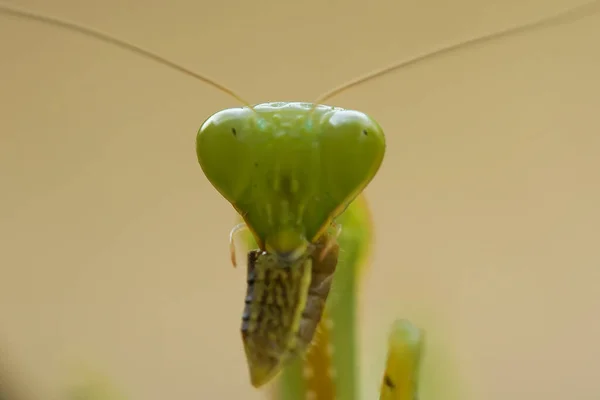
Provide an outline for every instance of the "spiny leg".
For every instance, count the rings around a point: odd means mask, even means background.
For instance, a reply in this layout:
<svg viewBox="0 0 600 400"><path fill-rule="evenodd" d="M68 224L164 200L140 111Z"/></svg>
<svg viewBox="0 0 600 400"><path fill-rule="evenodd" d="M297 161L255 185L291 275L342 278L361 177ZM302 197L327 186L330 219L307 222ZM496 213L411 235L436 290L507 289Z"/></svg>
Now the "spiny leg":
<svg viewBox="0 0 600 400"><path fill-rule="evenodd" d="M334 247L337 242L337 240L341 234L342 230L342 225L335 222L332 222L331 226L335 228L335 235L328 237L327 242L319 255L319 261L323 261L329 252Z"/></svg>
<svg viewBox="0 0 600 400"><path fill-rule="evenodd" d="M239 223L230 231L229 238L230 255L232 264L234 268L237 266L236 255L235 240L235 236L241 232L247 230L248 228L246 224L244 223Z"/></svg>
<svg viewBox="0 0 600 400"><path fill-rule="evenodd" d="M424 332L407 320L397 320L393 325L388 337L388 352L386 365L383 379L381 383L380 394L380 400L413 400L418 398L419 394L419 372L424 344Z"/></svg>

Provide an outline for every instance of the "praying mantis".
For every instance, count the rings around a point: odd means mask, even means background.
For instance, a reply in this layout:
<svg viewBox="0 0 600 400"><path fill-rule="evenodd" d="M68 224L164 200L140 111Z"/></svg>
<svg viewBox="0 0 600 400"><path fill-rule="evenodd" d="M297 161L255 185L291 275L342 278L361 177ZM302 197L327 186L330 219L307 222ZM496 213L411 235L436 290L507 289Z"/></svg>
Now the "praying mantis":
<svg viewBox="0 0 600 400"><path fill-rule="evenodd" d="M456 50L474 42L458 44L376 72L336 89L313 103L268 104L242 107L215 114L203 126L197 140L197 152L200 164L211 182L239 213L252 234L248 240L251 248L259 248L261 254L276 255L274 264L279 267L283 262L296 263L325 235L332 243L354 256L348 256L336 266L332 290L350 301L338 301L341 305L336 310L334 302L319 321L322 329L316 334L326 338L306 353L307 362L318 355L319 344L331 342L347 358L345 363L340 361L330 378L313 370L313 375L297 368L304 352L292 356L290 366L283 371L282 384L285 399L305 398L336 389L334 396L341 399L353 399L357 390L354 383L356 357L353 352L355 316L353 312L356 296L356 279L369 247L369 230L368 209L361 192L375 175L383 158L383 131L370 117L356 111L336 109L320 104L347 89L406 66L446 52ZM345 149L346 142L333 143L327 153L330 170L339 174L329 180L316 179L322 171L315 158L307 164L315 170L302 170L306 157L296 158L294 154L307 143L287 142L275 152L261 147L264 143L255 144L250 154L259 159L250 158L243 148L235 149L232 144L246 135L248 139L261 139L257 132L275 132L272 123L282 114L268 113L277 108L288 108L292 119L300 124L292 127L310 133L320 122L326 112L332 112L358 119L363 125L350 125L361 137L374 138L372 150L364 165L350 163L366 160L360 157L344 159L349 153L335 153L335 149ZM418 388L398 383L417 370L422 338L420 334L402 335L397 333L413 329L399 323L390 338L388 368L382 383L381 398L415 399ZM266 177L276 166L268 160L275 154L289 156L288 164L281 167L290 171L307 173L303 178L275 179L271 182L251 175L255 162L267 161L267 168L259 174ZM297 209L303 207L309 217L294 226L288 217L299 215L281 211L293 205L294 196L286 203L280 202L282 192L301 193L306 197L295 203ZM316 195L331 189L341 191L328 205L309 201ZM152 55L154 60L171 66L229 93L233 93L209 80ZM221 117L226 123L225 136L219 131L212 138L207 127ZM536 23L477 39L478 42L532 28L542 23ZM228 168L223 164L222 157L212 157L221 148L235 151L225 158L239 162ZM325 382L299 386L307 376L326 377ZM257 385L261 385L274 377L274 371L269 370L257 378ZM1 13L33 17L32 15L2 8ZM276 357L283 357L279 349L276 354L275 372L284 367ZM247 125L242 127L227 125L229 118ZM350 165L358 169L340 172L334 169ZM253 193L248 186L253 180L260 183ZM412 387L410 391L397 394L400 387ZM263 207L274 204L280 206L280 211ZM148 57L149 53L125 46ZM311 136L307 142L312 145L318 140ZM266 109L268 115L257 118ZM301 306L295 305L292 309L297 312ZM339 233L334 231L336 226L341 226ZM296 191L294 180L299 181ZM273 190L274 185L280 185L279 189ZM313 185L312 192L305 188ZM339 328L343 335L336 336ZM412 345L398 344L407 341ZM544 24L554 19L544 19ZM300 225L301 231L293 230ZM218 142L222 138L228 142Z"/></svg>

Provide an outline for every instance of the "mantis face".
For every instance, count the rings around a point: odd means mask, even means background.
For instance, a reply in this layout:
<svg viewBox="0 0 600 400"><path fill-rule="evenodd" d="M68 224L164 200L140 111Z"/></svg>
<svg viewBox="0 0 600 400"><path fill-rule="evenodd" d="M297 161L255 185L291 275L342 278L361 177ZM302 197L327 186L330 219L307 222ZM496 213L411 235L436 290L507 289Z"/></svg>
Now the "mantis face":
<svg viewBox="0 0 600 400"><path fill-rule="evenodd" d="M206 120L197 134L196 149L198 160L205 174L214 187L229 201L240 214L253 234L260 248L290 260L296 259L306 252L307 246L315 241L331 223L366 186L376 174L382 162L385 150L385 137L382 129L373 119L362 112L308 103L264 103L253 107L231 108L216 113Z"/></svg>

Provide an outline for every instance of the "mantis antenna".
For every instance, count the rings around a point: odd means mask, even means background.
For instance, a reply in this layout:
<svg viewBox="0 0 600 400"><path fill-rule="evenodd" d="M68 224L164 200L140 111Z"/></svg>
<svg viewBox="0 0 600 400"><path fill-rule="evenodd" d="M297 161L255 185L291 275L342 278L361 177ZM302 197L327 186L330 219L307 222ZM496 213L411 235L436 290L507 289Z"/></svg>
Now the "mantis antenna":
<svg viewBox="0 0 600 400"><path fill-rule="evenodd" d="M316 100L314 105L310 112L314 111L318 104L322 104L326 101L350 89L383 76L394 71L397 71L426 60L464 48L477 44L501 38L533 29L540 28L579 19L597 12L600 7L600 2L596 0L558 12L552 15L544 17L528 23L485 35L470 39L434 50L407 60L395 63L389 66L371 72L348 82L322 95Z"/></svg>
<svg viewBox="0 0 600 400"><path fill-rule="evenodd" d="M23 19L32 20L54 26L63 28L116 46L134 53L145 58L152 60L198 80L218 90L227 94L251 109L253 109L251 105L230 89L209 78L184 67L158 55L122 40L113 37L95 30L55 18L49 17L26 11L15 9L0 4L0 14L3 14Z"/></svg>
<svg viewBox="0 0 600 400"><path fill-rule="evenodd" d="M317 99L309 112L309 117L318 105L352 88L368 82L392 72L402 70L407 67L435 57L477 44L493 40L534 29L579 19L597 12L600 5L600 1L596 0L554 14L528 23L460 42L431 51L408 60L402 61L372 72L345 83L322 95ZM130 51L141 56L159 63L198 80L216 89L229 95L252 110L251 105L230 89L205 76L188 69L156 54L124 41L98 31L66 21L0 5L0 14L31 20L66 29Z"/></svg>

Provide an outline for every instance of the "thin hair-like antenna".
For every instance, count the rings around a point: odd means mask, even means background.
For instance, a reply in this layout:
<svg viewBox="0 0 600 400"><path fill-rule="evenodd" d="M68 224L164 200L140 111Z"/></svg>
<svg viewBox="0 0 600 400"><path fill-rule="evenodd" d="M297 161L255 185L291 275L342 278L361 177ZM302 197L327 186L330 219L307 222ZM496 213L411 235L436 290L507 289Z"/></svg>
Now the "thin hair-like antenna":
<svg viewBox="0 0 600 400"><path fill-rule="evenodd" d="M550 16L543 17L534 21L489 34L470 39L434 50L405 61L398 62L378 70L373 71L365 75L352 80L320 96L315 102L309 114L316 109L317 106L351 88L355 87L383 76L389 73L400 70L423 61L464 48L474 45L534 29L582 18L596 12L600 5L600 1L596 0L565 10L561 11Z"/></svg>
<svg viewBox="0 0 600 400"><path fill-rule="evenodd" d="M214 88L231 96L241 103L252 109L252 106L230 89L209 78L184 67L158 55L142 48L98 31L56 18L45 16L31 12L17 9L0 4L0 14L6 15L23 19L32 20L78 33L118 47L132 52L138 55L154 61L198 80Z"/></svg>

